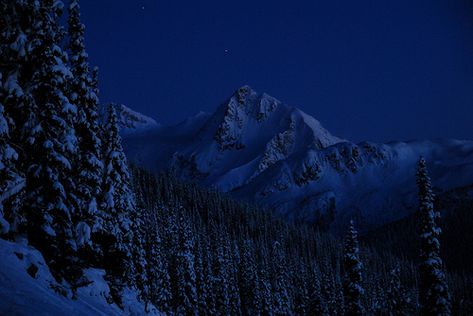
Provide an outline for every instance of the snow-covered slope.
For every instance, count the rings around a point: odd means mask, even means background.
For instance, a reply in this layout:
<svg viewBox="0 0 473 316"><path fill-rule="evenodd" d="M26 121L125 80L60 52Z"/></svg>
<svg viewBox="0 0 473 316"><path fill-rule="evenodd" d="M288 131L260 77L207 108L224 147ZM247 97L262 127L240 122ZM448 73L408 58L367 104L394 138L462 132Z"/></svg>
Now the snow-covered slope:
<svg viewBox="0 0 473 316"><path fill-rule="evenodd" d="M156 129L160 126L154 119L137 112L124 105L120 104L114 104L117 115L119 120L119 124L121 131L122 135L139 134L144 133Z"/></svg>
<svg viewBox="0 0 473 316"><path fill-rule="evenodd" d="M215 186L239 198L248 199L295 219L341 223L352 217L356 217L368 227L403 217L410 212L415 204L415 165L420 155L424 156L429 163L435 186L442 190L473 183L473 142L449 140L380 144L366 142L355 144L331 135L316 119L265 94L258 94L246 85L237 91L211 115L202 113L175 126L161 128L145 135L127 135L125 147L130 160L154 171L170 168L184 178L201 181L205 185Z"/></svg>
<svg viewBox="0 0 473 316"><path fill-rule="evenodd" d="M148 314L144 313L144 305L136 300L136 293L129 291L125 292L124 303L126 309L122 310L115 305L108 304L106 299L109 295L109 288L103 278L104 270L90 269L86 271L86 277L93 282L89 285L79 289L76 298L68 298L58 293L54 288L61 288L54 280L41 254L36 250L20 242L15 243L0 239L0 315L33 315L37 316L74 315L81 315L85 316L94 315L159 315L152 307Z"/></svg>

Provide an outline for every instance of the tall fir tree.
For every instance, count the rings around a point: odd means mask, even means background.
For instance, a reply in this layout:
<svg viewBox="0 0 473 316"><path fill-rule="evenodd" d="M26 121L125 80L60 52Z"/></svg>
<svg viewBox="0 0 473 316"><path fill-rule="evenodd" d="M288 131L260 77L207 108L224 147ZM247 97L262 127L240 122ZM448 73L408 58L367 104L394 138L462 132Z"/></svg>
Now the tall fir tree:
<svg viewBox="0 0 473 316"><path fill-rule="evenodd" d="M0 18L0 75L2 83L0 94L0 103L3 108L3 117L5 122L2 139L4 143L2 158L4 165L3 174L0 181L4 191L2 204L5 218L8 223L10 235L25 234L27 229L23 205L25 189L24 174L29 166L27 162L30 155L26 151L26 144L34 142L34 132L37 125L35 106L31 91L32 75L36 72L38 65L35 54L40 43L37 39L38 29L35 25L39 26L39 2L13 0L0 2L1 13ZM16 153L12 151L13 147Z"/></svg>
<svg viewBox="0 0 473 316"><path fill-rule="evenodd" d="M229 262L228 253L229 253L227 236L226 232L222 232L220 227L215 232L216 235L214 241L214 264L213 268L214 284L216 287L216 305L217 313L221 315L226 315L230 313L230 280L228 268Z"/></svg>
<svg viewBox="0 0 473 316"><path fill-rule="evenodd" d="M156 207L149 216L148 225L147 224L148 230L146 235L147 263L147 269L149 293L150 300L162 313L169 313L171 312L170 308L171 300L169 268L164 254L163 243L161 236L160 228L158 224L158 217L159 215L163 216L164 208L162 207Z"/></svg>
<svg viewBox="0 0 473 316"><path fill-rule="evenodd" d="M254 245L251 240L245 239L241 248L240 275L240 292L243 315L255 315L259 313L260 300L261 300L259 288L258 269L255 258L256 253L255 252Z"/></svg>
<svg viewBox="0 0 473 316"><path fill-rule="evenodd" d="M41 250L45 256L54 275L59 279L66 279L72 282L77 281L81 275L77 260L75 232L72 220L77 202L73 193L75 189L75 180L72 176L73 159L77 152L77 140L73 125L76 118L76 108L67 97L66 88L72 75L68 69L66 55L59 46L64 34L63 28L59 25L59 20L62 13L62 1L45 0L40 3L38 22L34 26L36 39L39 43L33 53L36 63L32 77L31 90L35 105L32 109L36 115L35 127L30 132L30 142L25 150L27 158L26 187L27 194L24 207L27 215L29 240L31 244Z"/></svg>
<svg viewBox="0 0 473 316"><path fill-rule="evenodd" d="M1 100L4 99L5 92L3 89L2 75L0 72L0 192L0 235L9 233L12 227L16 227L19 221L23 221L22 215L11 212L11 205L8 205L8 200L20 191L24 184L23 178L19 175L16 164L18 157L18 153L12 146L9 131L9 119L6 115L3 104L2 105ZM6 212L8 208L9 212Z"/></svg>
<svg viewBox="0 0 473 316"><path fill-rule="evenodd" d="M273 309L274 315L293 315L290 297L288 292L289 284L287 269L287 263L283 249L281 243L277 241L273 243L272 253L274 285L273 286Z"/></svg>
<svg viewBox="0 0 473 316"><path fill-rule="evenodd" d="M227 253L227 274L229 278L229 289L230 311L230 315L241 315L241 302L239 286L239 281L238 268L240 261L239 248L236 242L231 243L230 237L227 237L227 247L226 245Z"/></svg>
<svg viewBox="0 0 473 316"><path fill-rule="evenodd" d="M217 294L215 290L216 289L218 280L214 275L214 253L211 245L211 241L209 237L206 238L205 247L204 268L204 272L206 279L205 285L206 301L206 309L208 315L217 315ZM211 235L210 233L206 236Z"/></svg>
<svg viewBox="0 0 473 316"><path fill-rule="evenodd" d="M73 76L69 86L69 95L72 102L78 106L77 119L75 123L75 128L78 139L79 150L77 163L74 167L74 176L77 180L76 194L78 198L78 209L76 216L79 246L87 246L88 250L92 250L91 233L95 231L100 220L98 205L101 194L101 184L103 171L102 154L99 123L98 108L97 84L91 76L84 41L85 28L81 21L79 0L73 0L69 7L68 29L69 41L68 45L71 69Z"/></svg>
<svg viewBox="0 0 473 316"><path fill-rule="evenodd" d="M390 271L390 278L388 287L386 293L387 309L389 316L405 316L413 314L413 311L410 309L409 298L403 287L402 287L399 268L395 268Z"/></svg>
<svg viewBox="0 0 473 316"><path fill-rule="evenodd" d="M194 250L195 244L189 221L183 217L184 213L182 209L178 209L178 242L176 247L174 267L175 271L175 278L173 298L173 303L175 311L178 315L197 315L198 311L197 306L197 302L196 279L194 263Z"/></svg>
<svg viewBox="0 0 473 316"><path fill-rule="evenodd" d="M39 11L41 4L37 1L10 0L0 2L0 8L2 13L0 16L0 69L4 86L1 103L2 103L9 118L10 130L10 135L19 145L26 142L30 132L27 128L32 128L35 123L31 121L35 118L33 110L32 98L29 87L30 87L33 75L39 65L36 54L38 52L37 48L41 43L38 39L41 28Z"/></svg>
<svg viewBox="0 0 473 316"><path fill-rule="evenodd" d="M112 297L117 304L121 304L121 291L127 286L133 286L135 283L135 272L133 262L132 244L133 238L132 224L130 219L135 211L135 203L133 193L130 186L130 175L122 145L119 133L118 121L114 106L110 105L108 109L108 116L105 155L104 198L103 209L101 221L101 225L97 227L97 238L104 253L104 261L110 283L112 284Z"/></svg>
<svg viewBox="0 0 473 316"><path fill-rule="evenodd" d="M197 300L198 298L197 307L199 315L204 315L208 312L207 299L207 294L208 284L207 286L208 277L207 277L204 265L204 258L206 257L205 250L205 243L204 236L199 235L196 244L195 268L196 274L196 282Z"/></svg>
<svg viewBox="0 0 473 316"><path fill-rule="evenodd" d="M362 298L364 291L362 284L362 272L363 266L359 258L359 250L357 232L352 221L351 220L345 240L343 264L345 276L344 285L345 311L346 315L362 315L363 313Z"/></svg>
<svg viewBox="0 0 473 316"><path fill-rule="evenodd" d="M261 295L260 305L258 309L259 314L265 316L269 316L273 315L274 308L273 303L273 289L269 278L270 266L266 260L268 260L269 256L265 257L262 264L259 268L259 278L258 276L259 281L258 290Z"/></svg>
<svg viewBox="0 0 473 316"><path fill-rule="evenodd" d="M308 286L307 282L308 276L307 270L304 263L298 263L299 267L294 269L296 273L294 276L294 287L295 291L294 296L294 310L297 315L304 315L308 314L309 304L309 299Z"/></svg>
<svg viewBox="0 0 473 316"><path fill-rule="evenodd" d="M440 255L440 243L439 238L441 231L437 224L440 214L434 210L434 196L429 175L427 169L425 158L420 158L417 169L417 182L419 193L419 209L418 213L420 220L420 264L419 268L420 278L419 287L420 293L421 315L451 315L450 298L448 288L443 268L443 264Z"/></svg>
<svg viewBox="0 0 473 316"><path fill-rule="evenodd" d="M339 292L336 282L335 278L332 273L326 267L323 277L322 288L321 290L323 295L324 306L326 311L328 315L341 315L344 313L340 313L340 308L338 300Z"/></svg>
<svg viewBox="0 0 473 316"><path fill-rule="evenodd" d="M138 289L140 299L144 302L149 302L150 290L147 280L149 278L147 269L146 242L146 225L145 221L149 219L145 214L145 210L141 205L136 207L134 211L130 214L131 230L133 231L131 243L131 251L134 276L132 285Z"/></svg>
<svg viewBox="0 0 473 316"><path fill-rule="evenodd" d="M307 311L309 315L319 315L323 316L327 315L327 307L322 297L322 290L319 277L319 271L314 267L312 270L311 276L308 288L309 301L308 302Z"/></svg>

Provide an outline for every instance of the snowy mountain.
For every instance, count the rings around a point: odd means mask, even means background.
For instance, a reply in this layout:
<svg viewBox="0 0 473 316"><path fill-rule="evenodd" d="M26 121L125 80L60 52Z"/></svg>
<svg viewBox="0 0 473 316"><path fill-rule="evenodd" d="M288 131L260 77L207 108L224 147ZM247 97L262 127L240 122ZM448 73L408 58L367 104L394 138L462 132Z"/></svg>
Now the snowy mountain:
<svg viewBox="0 0 473 316"><path fill-rule="evenodd" d="M160 126L154 119L137 112L124 105L120 104L114 104L115 109L118 117L118 120L121 132L124 135L134 135L144 133L157 128Z"/></svg>
<svg viewBox="0 0 473 316"><path fill-rule="evenodd" d="M402 142L383 144L364 142L357 144L331 135L317 120L296 108L288 106L266 94L259 94L247 86L240 88L212 114L201 113L175 126L157 128L145 134L128 134L125 140L127 154L130 160L154 171L171 168L180 176L186 179L197 180L205 185L214 186L239 198L250 200L293 219L342 224L354 216L367 227L401 218L412 212L416 202L415 167L421 154L427 159L435 187L441 191L473 183L473 142L452 140Z"/></svg>

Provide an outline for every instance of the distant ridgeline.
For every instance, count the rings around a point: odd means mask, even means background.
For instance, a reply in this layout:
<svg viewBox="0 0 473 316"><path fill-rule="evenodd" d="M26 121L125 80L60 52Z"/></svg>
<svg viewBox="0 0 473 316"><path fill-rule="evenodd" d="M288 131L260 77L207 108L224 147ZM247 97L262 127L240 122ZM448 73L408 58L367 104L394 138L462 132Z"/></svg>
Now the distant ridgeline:
<svg viewBox="0 0 473 316"><path fill-rule="evenodd" d="M0 212L0 235L11 242L2 242L0 252L8 262L33 260L15 248L26 252L25 240L37 261L26 266L24 273L40 283L41 256L54 277L40 293L56 292L77 302L84 301L81 290L99 281L97 269L103 271L108 291L101 291L107 301L127 314L131 292L144 314L160 312L176 315L407 315L420 313L428 315L472 314L471 270L445 274L439 251L438 215L434 210L434 199L425 161L419 161L417 178L419 205L416 222L421 224L419 234L413 232L408 238L417 241L419 256L414 258L384 247L382 242L359 246L355 222L351 221L344 242L305 222L286 221L271 212L253 205L235 201L225 194L177 180L169 173L157 175L127 164L119 132L119 122L123 117L114 105L109 106L105 124L99 120L97 71L89 68L84 43L84 27L81 23L78 0L73 0L68 9L67 28L60 24L63 8L61 1L12 0L0 2ZM313 145L320 149L338 144L340 140L329 135L315 122L297 111L291 124L267 145L263 160L258 160L255 178L277 165L281 158L299 145L292 133L311 133L316 126L321 133ZM224 111L225 121L218 124L217 150L237 159L239 154L228 150L251 148L241 131L238 102L244 102L237 98L232 107ZM25 293L14 282L0 284L0 314L27 314L26 305L13 304L12 294ZM298 171L298 186L316 180L318 172L315 166L307 165ZM255 116L257 121L267 120L273 108L271 104L263 103L264 111ZM133 119L155 128L155 122L135 114ZM16 268L2 263L1 280ZM330 162L335 170L343 154L341 149ZM267 193L282 192L285 181ZM240 183L224 182L235 189ZM354 168L362 162L354 159ZM64 306L64 314L71 311ZM408 248L399 241L397 245Z"/></svg>

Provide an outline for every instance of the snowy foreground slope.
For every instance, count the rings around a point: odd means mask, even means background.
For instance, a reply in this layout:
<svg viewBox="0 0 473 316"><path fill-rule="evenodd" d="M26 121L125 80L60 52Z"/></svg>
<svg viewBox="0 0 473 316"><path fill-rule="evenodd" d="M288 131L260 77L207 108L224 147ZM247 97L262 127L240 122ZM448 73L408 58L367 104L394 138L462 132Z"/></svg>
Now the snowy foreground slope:
<svg viewBox="0 0 473 316"><path fill-rule="evenodd" d="M0 239L0 315L33 315L37 316L46 315L50 316L57 315L145 315L143 305L136 300L136 293L128 290L124 298L125 310L121 310L115 305L108 304L106 300L109 290L107 283L103 279L104 270L90 269L86 271L86 277L93 282L89 285L78 290L77 299L68 298L55 292L53 287L57 286L41 254L35 249L20 243L14 243ZM158 315L155 311L146 315Z"/></svg>
<svg viewBox="0 0 473 316"><path fill-rule="evenodd" d="M364 142L357 144L333 136L315 119L296 108L288 106L266 94L259 94L246 85L238 90L212 114L201 113L175 126L159 127L135 134L128 130L125 142L127 154L130 160L151 170L156 171L171 168L180 176L229 192L236 197L251 200L291 218L313 221L335 222L332 227L345 223L348 218L357 217L360 224L367 227L398 219L412 212L416 200L415 167L420 155L426 158L436 189L445 190L473 183L473 142L452 140L402 142L383 144Z"/></svg>

